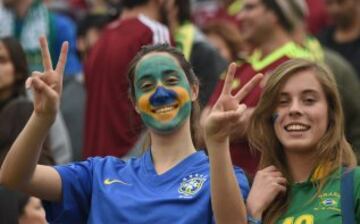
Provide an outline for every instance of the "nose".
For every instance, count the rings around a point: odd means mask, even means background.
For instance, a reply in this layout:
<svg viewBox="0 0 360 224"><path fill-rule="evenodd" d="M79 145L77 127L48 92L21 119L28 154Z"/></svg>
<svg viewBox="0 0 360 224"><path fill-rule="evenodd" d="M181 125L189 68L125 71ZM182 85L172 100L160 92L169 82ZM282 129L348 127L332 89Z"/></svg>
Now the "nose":
<svg viewBox="0 0 360 224"><path fill-rule="evenodd" d="M292 116L300 115L302 114L302 110L301 103L297 100L293 100L291 104L290 103L289 111L289 115Z"/></svg>
<svg viewBox="0 0 360 224"><path fill-rule="evenodd" d="M176 94L174 91L164 88L166 87L160 86L159 86L150 98L150 102L152 106L160 106L169 104L173 103L176 99Z"/></svg>

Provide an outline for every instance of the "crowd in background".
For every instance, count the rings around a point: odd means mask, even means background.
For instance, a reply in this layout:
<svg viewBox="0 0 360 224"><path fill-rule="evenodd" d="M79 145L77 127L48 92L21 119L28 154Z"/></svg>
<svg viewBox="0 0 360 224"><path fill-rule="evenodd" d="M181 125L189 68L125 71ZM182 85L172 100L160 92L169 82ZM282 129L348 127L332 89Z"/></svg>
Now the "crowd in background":
<svg viewBox="0 0 360 224"><path fill-rule="evenodd" d="M202 117L206 116L217 101L224 84L224 75L230 62L237 62L238 66L231 86L235 92L257 73L267 75L279 65L292 58L304 58L326 65L336 80L345 117L345 135L359 157L360 153L360 2L356 0L288 0L275 6L268 0L148 0L162 2L147 8L138 6L138 0L131 1L109 0L1 0L0 5L0 163L32 112L31 94L25 90L25 79L35 71L42 70L41 52L38 40L41 35L47 36L51 55L55 65L63 42L68 40L70 45L64 76L63 90L60 107L60 113L50 131L43 148L41 163L52 165L78 161L91 156L104 156L111 155L124 158L141 155L143 143L147 141L147 132L132 105L126 73L131 60L144 44L168 43L181 50L200 81L199 103ZM247 139L247 124L259 100L264 82L243 99L248 108L241 128L231 138L230 150L233 163L246 171L251 180L258 168L260 154L250 149ZM0 223L11 223L8 211L12 211L12 217L19 217L19 222L27 223L25 203L38 203L37 198L17 194L0 187ZM7 70L6 63L12 63L13 70ZM3 77L11 73L14 78ZM138 20L130 20L135 14Z"/></svg>

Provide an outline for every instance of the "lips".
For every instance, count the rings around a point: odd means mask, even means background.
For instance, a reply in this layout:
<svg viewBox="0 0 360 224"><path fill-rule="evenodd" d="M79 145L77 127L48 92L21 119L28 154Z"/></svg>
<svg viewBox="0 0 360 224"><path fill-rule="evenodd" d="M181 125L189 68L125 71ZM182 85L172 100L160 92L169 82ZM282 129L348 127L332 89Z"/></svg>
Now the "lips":
<svg viewBox="0 0 360 224"><path fill-rule="evenodd" d="M300 132L309 130L312 127L310 126L305 124L299 123L289 123L291 124L287 124L284 128L286 131L291 132Z"/></svg>

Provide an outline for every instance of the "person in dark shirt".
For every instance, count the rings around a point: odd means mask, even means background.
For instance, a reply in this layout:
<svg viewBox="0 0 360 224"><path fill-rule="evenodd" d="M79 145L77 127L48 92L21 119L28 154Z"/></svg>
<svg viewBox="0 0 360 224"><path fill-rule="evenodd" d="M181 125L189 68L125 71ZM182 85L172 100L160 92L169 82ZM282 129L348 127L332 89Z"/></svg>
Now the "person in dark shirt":
<svg viewBox="0 0 360 224"><path fill-rule="evenodd" d="M327 11L333 22L333 26L331 26L326 29L319 35L319 39L322 44L338 52L348 60L352 65L355 69L359 78L360 78L360 11L360 2L357 0L326 0Z"/></svg>

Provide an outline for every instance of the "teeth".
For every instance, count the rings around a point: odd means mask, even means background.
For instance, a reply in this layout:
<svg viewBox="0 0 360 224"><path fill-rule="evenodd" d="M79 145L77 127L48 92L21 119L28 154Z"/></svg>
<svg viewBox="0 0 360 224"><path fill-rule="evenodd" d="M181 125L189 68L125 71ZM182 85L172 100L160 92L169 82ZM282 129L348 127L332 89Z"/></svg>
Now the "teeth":
<svg viewBox="0 0 360 224"><path fill-rule="evenodd" d="M155 113L166 113L174 109L176 107L172 106L165 106L167 107L163 107L155 110Z"/></svg>
<svg viewBox="0 0 360 224"><path fill-rule="evenodd" d="M286 126L286 130L289 131L304 131L309 129L309 127L304 125L298 124L294 124Z"/></svg>

